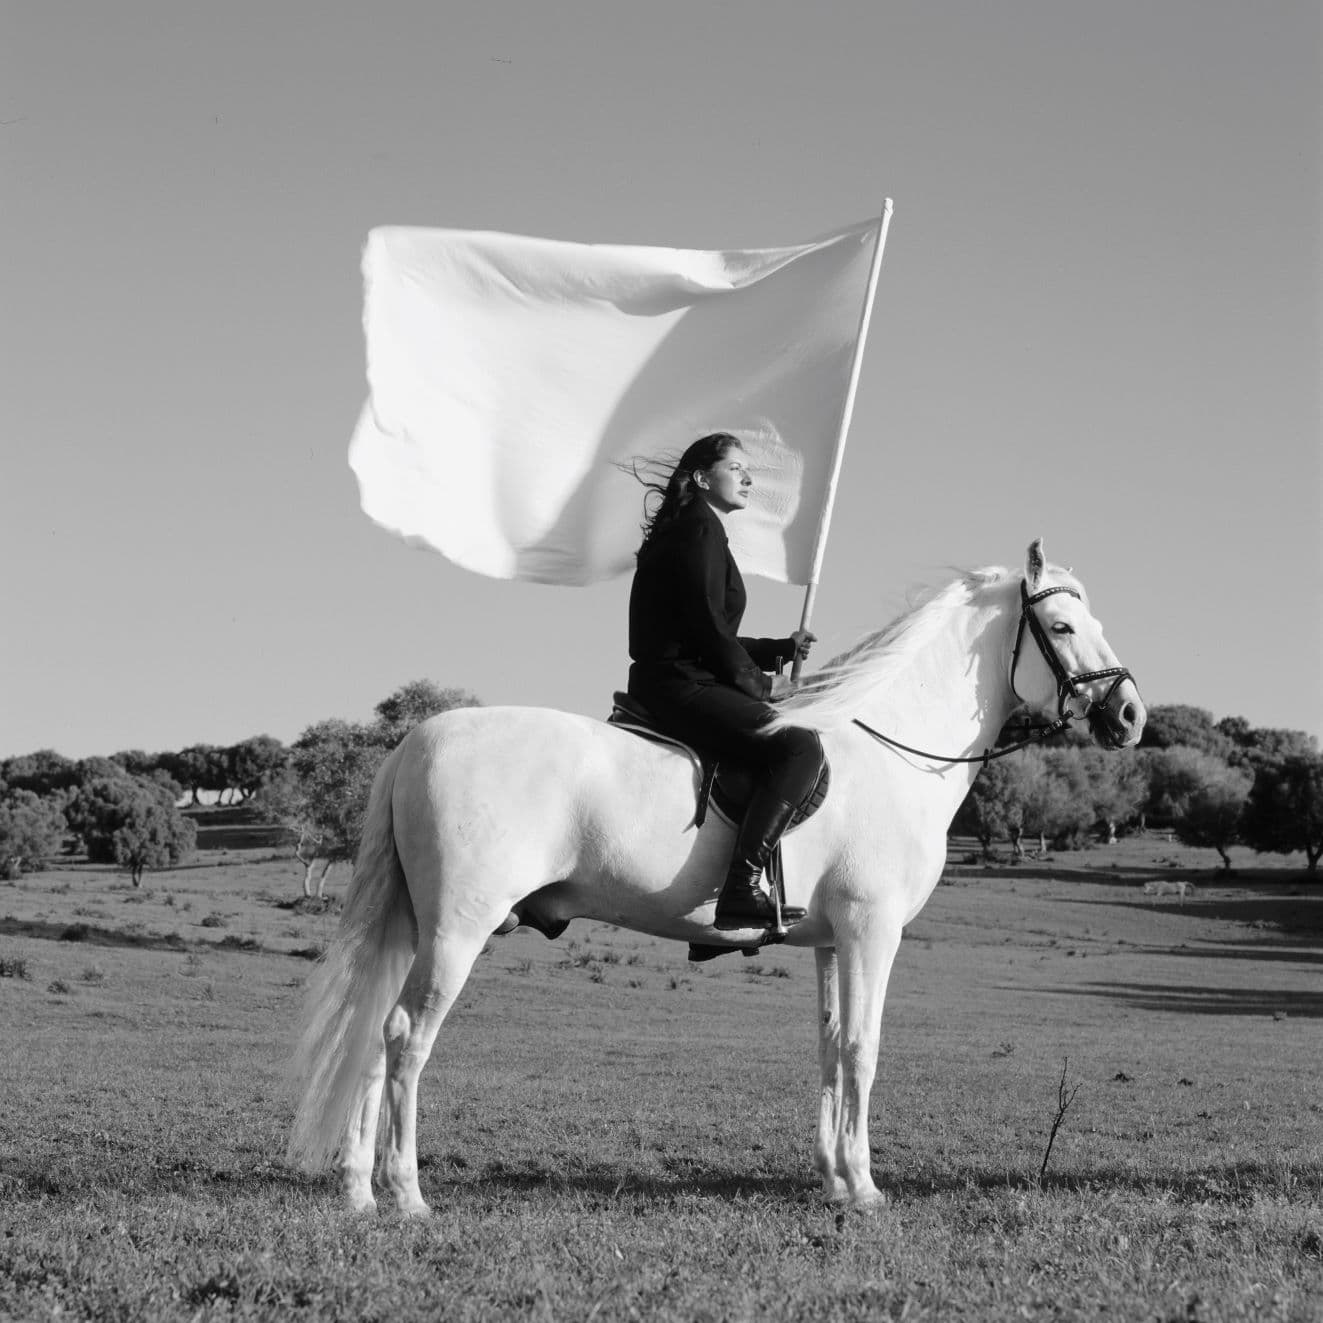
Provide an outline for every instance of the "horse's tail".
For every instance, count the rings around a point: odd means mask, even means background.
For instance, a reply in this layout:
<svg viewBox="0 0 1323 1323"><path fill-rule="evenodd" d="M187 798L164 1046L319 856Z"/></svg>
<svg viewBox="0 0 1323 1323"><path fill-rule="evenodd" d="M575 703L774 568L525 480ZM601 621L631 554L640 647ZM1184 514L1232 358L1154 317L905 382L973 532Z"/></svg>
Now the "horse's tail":
<svg viewBox="0 0 1323 1323"><path fill-rule="evenodd" d="M288 1148L288 1160L308 1172L320 1171L333 1163L365 1099L375 1058L384 1048L382 1026L404 983L417 941L416 919L395 844L392 795L400 753L398 749L390 754L376 775L364 823L361 842L337 935L310 977L303 1019L303 1030L292 1068L303 1089Z"/></svg>

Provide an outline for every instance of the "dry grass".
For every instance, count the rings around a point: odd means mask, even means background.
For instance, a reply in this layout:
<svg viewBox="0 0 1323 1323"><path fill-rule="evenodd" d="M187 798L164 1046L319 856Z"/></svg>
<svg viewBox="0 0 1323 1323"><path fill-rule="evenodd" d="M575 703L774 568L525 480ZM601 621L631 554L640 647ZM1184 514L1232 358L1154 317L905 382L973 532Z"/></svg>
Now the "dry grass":
<svg viewBox="0 0 1323 1323"><path fill-rule="evenodd" d="M957 866L910 931L892 980L873 1115L875 1172L891 1201L878 1217L842 1216L820 1204L810 1167L815 1075L811 954L792 950L690 968L680 947L581 922L556 944L529 933L492 941L423 1078L422 1184L438 1215L425 1225L346 1217L329 1179L307 1180L280 1162L291 1106L281 1077L306 963L292 954L324 942L335 916L297 912L298 865L258 853L201 857L196 867L150 877L140 902L109 872L79 866L0 887L0 956L28 973L0 983L0 1318L158 1318L1149 1319L1323 1319L1323 1098L1319 1077L1323 896L1283 868L1221 880L1202 869L1187 901L1144 898L1142 881L1203 862L1154 840L993 871ZM1064 1055L1080 1091L1057 1137L1046 1181L1037 1184Z"/></svg>

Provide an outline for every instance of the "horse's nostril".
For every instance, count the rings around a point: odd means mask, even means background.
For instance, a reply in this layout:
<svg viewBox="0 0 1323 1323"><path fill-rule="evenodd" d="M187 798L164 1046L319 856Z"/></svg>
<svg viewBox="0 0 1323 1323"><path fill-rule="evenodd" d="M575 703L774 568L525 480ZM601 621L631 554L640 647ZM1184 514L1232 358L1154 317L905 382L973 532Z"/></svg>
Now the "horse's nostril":
<svg viewBox="0 0 1323 1323"><path fill-rule="evenodd" d="M1122 709L1122 717L1125 722L1132 725L1135 723L1137 716L1135 705L1131 702L1127 702Z"/></svg>

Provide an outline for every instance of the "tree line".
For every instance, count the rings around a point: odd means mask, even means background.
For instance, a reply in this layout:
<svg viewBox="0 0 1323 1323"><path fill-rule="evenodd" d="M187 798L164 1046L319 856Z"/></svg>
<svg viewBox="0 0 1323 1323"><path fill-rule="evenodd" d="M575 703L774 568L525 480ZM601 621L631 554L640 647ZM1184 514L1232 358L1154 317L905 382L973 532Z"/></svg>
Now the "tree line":
<svg viewBox="0 0 1323 1323"><path fill-rule="evenodd" d="M196 824L180 808L199 804L203 793L215 794L217 803L246 803L257 818L286 828L305 870L305 890L310 890L314 870L320 862L322 882L331 862L353 857L373 775L383 758L419 720L453 707L478 705L479 699L467 692L420 679L406 684L378 703L369 724L330 719L310 725L290 747L265 734L225 747L198 743L177 752L148 753L136 749L74 761L48 749L0 761L0 876L10 878L42 868L62 851L83 849L91 862L116 864L127 869L136 887L145 870L175 865L196 849Z"/></svg>
<svg viewBox="0 0 1323 1323"><path fill-rule="evenodd" d="M953 831L977 837L987 858L995 842L1008 842L1015 857L1024 853L1026 838L1037 838L1038 849L1079 847L1141 827L1168 829L1187 845L1215 850L1229 869L1231 845L1244 844L1259 852L1304 853L1309 873L1316 873L1323 850L1323 760L1314 737L1297 730L1253 727L1240 716L1216 721L1207 710L1186 705L1165 705L1152 708L1138 750L1131 754L1112 754L1088 744L1086 734L1074 731L1065 746L1033 749L991 763L979 773L953 824Z"/></svg>
<svg viewBox="0 0 1323 1323"><path fill-rule="evenodd" d="M258 819L284 827L304 871L304 893L320 895L331 864L354 858L373 776L386 754L422 719L450 708L481 705L476 695L416 679L376 704L371 722L359 723L333 718L313 723L288 747L266 734L229 746L193 745L180 751L150 754L137 749L74 761L48 750L0 761L0 876L39 869L64 850L83 848L91 861L122 865L138 886L145 869L174 865L196 847L196 825L181 809L212 793L220 803L245 804ZM1126 755L1102 752L1073 730L1056 747L1029 749L989 763L979 774L951 830L978 838L986 857L1003 840L1018 857L1035 838L1039 849L1084 846L1145 826L1171 830L1186 844L1215 849L1229 867L1229 846L1240 842L1258 851L1303 852L1312 875L1323 852L1323 761L1313 737L1299 731L1254 727L1238 716L1215 721L1209 712L1184 704L1151 708L1140 748Z"/></svg>

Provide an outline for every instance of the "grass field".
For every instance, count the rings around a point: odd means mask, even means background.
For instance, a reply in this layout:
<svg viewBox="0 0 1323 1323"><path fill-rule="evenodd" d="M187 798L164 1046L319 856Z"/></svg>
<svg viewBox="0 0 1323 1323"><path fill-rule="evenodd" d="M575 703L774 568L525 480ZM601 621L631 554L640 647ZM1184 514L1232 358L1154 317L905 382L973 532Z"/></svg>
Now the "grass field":
<svg viewBox="0 0 1323 1323"><path fill-rule="evenodd" d="M789 950L689 967L681 947L581 921L555 944L526 931L491 942L424 1075L419 1139L423 1189L437 1215L424 1225L344 1214L332 1180L293 1174L281 1160L292 1103L283 1080L303 981L336 916L296 908L301 867L266 850L209 850L135 891L114 871L79 864L0 886L0 1318L688 1319L1323 1319L1323 884L1308 885L1296 860L1274 868L1246 853L1229 879L1159 837L991 870L957 861L904 942L892 982L872 1114L875 1174L890 1200L878 1215L839 1214L821 1203L811 1165L816 1069L812 954ZM1038 1182L1065 1058L1068 1085L1080 1087ZM1193 879L1187 898L1145 898L1143 882Z"/></svg>

